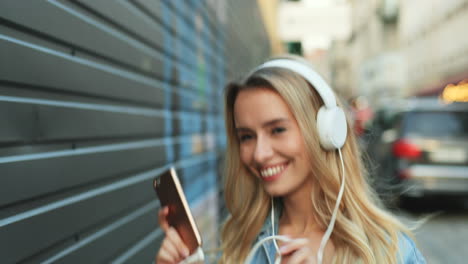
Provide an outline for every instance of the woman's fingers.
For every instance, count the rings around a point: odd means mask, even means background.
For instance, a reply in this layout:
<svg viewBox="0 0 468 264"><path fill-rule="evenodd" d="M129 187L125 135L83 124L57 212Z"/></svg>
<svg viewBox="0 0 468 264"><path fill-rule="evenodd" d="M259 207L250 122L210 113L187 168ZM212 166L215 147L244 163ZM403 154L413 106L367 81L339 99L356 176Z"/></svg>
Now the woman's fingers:
<svg viewBox="0 0 468 264"><path fill-rule="evenodd" d="M168 221L167 220L167 216L169 212L169 208L166 206L162 208L161 208L158 213L158 218L159 224L163 231L166 232L169 227Z"/></svg>
<svg viewBox="0 0 468 264"><path fill-rule="evenodd" d="M189 251L177 232L173 227L169 227L166 231L166 236L163 242L156 258L156 264L171 264L178 263L184 259L189 256Z"/></svg>
<svg viewBox="0 0 468 264"><path fill-rule="evenodd" d="M174 245L177 251L179 257L183 259L189 256L190 253L189 250L177 232L173 227L169 227L166 233L167 238L171 241L172 245Z"/></svg>
<svg viewBox="0 0 468 264"><path fill-rule="evenodd" d="M284 245L280 248L280 252L282 256L288 255L300 249L309 243L309 240L305 238L298 238L300 239L296 239L292 240Z"/></svg>
<svg viewBox="0 0 468 264"><path fill-rule="evenodd" d="M179 252L177 251L177 247L169 238L165 238L161 247L161 253L165 253L163 255L167 256L166 258L174 262L180 259Z"/></svg>
<svg viewBox="0 0 468 264"><path fill-rule="evenodd" d="M291 256L287 263L288 264L315 264L317 263L315 254L310 251L312 251L309 247L305 246L300 249L294 252Z"/></svg>
<svg viewBox="0 0 468 264"><path fill-rule="evenodd" d="M165 233L165 237L162 243L159 251L156 257L155 264L171 264L178 263L189 256L190 252L178 233L174 228L170 226L167 220L167 217L169 213L169 208L166 206L159 210L158 214L158 218L159 224L161 228Z"/></svg>
<svg viewBox="0 0 468 264"><path fill-rule="evenodd" d="M310 240L303 238L295 239L287 243L280 248L280 252L282 256L288 256L286 263L291 264L316 264L316 252L312 249L310 244Z"/></svg>
<svg viewBox="0 0 468 264"><path fill-rule="evenodd" d="M172 244L166 237L163 242L156 258L156 264L172 264L177 263L180 261L176 248Z"/></svg>
<svg viewBox="0 0 468 264"><path fill-rule="evenodd" d="M170 244L171 243L166 241L168 240L164 240L162 245L161 246L159 253L156 260L156 264L161 264L178 263L180 259L179 258L177 251L174 246Z"/></svg>

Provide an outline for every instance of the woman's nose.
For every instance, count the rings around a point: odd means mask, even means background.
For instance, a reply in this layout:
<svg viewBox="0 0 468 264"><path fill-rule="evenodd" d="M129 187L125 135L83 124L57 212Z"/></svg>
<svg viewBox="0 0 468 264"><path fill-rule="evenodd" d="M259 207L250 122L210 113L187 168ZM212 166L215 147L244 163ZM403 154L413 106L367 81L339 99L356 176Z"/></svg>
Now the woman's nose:
<svg viewBox="0 0 468 264"><path fill-rule="evenodd" d="M256 163L263 164L267 161L272 157L274 152L271 143L267 138L263 137L258 137L256 143L254 155L254 159Z"/></svg>

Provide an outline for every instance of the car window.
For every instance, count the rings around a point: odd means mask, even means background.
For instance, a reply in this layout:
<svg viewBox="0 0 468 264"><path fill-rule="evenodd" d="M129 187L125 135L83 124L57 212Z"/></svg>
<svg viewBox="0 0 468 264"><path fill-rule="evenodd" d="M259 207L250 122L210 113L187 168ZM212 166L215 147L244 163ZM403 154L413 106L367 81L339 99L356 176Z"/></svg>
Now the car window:
<svg viewBox="0 0 468 264"><path fill-rule="evenodd" d="M439 137L468 137L468 112L448 112L409 112L405 119L404 134L408 136Z"/></svg>

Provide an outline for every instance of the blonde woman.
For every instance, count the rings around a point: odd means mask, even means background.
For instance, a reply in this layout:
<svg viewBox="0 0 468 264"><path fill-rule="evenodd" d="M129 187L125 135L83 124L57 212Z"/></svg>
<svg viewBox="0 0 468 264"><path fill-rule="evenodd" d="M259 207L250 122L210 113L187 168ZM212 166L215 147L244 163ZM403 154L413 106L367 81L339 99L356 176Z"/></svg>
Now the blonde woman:
<svg viewBox="0 0 468 264"><path fill-rule="evenodd" d="M243 82L228 84L225 99L226 111L227 149L225 181L225 203L230 214L222 229L221 254L218 263L373 263L425 263L424 259L413 243L411 232L394 217L377 206L375 196L366 181L358 147L345 116L328 84L303 59L291 58L277 58L264 63L248 75ZM168 232L156 259L156 264L177 263L186 257L185 246L176 232L167 226L165 219L166 211L161 210L160 221Z"/></svg>

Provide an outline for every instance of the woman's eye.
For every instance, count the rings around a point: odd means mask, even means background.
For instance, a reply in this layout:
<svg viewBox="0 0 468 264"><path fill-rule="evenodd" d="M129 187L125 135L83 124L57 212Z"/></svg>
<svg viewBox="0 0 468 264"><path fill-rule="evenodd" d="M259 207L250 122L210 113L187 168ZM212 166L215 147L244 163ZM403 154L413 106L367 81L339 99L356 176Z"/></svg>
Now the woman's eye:
<svg viewBox="0 0 468 264"><path fill-rule="evenodd" d="M251 139L252 137L251 135L245 134L244 135L240 135L239 138L240 142L244 142Z"/></svg>
<svg viewBox="0 0 468 264"><path fill-rule="evenodd" d="M276 127L278 128L274 128L272 131L273 134L276 134L281 133L285 131L286 131L286 129L282 127Z"/></svg>

